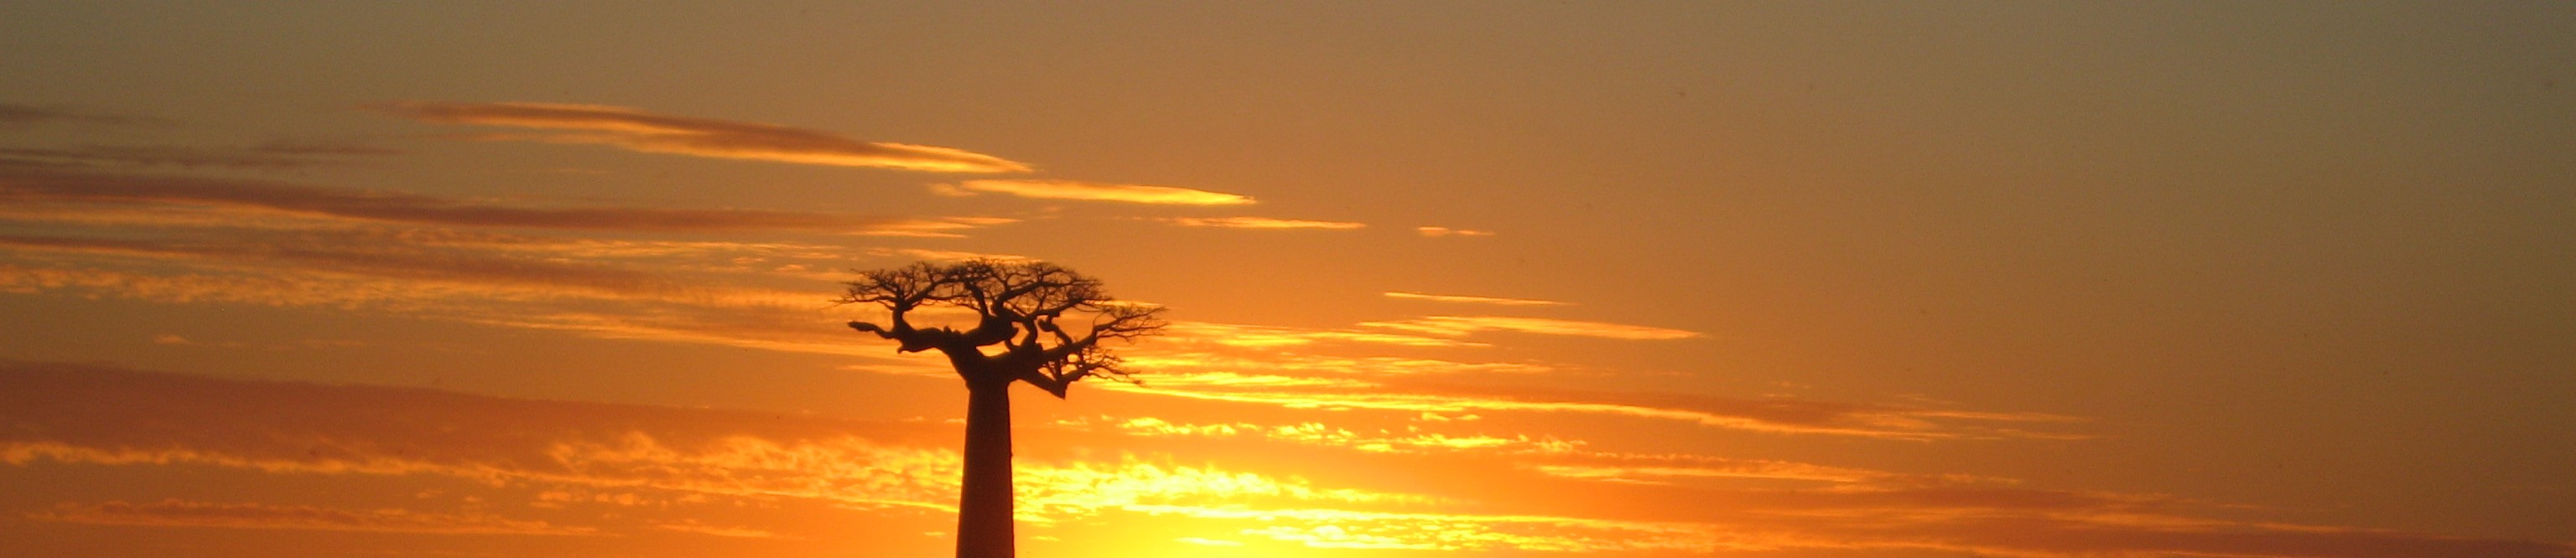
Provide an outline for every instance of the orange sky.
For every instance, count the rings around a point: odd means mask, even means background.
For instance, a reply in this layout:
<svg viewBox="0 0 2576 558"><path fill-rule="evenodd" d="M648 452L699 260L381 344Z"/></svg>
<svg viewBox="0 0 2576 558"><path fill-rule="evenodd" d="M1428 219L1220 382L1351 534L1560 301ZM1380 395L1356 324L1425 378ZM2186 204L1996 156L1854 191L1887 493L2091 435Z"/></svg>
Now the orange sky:
<svg viewBox="0 0 2576 558"><path fill-rule="evenodd" d="M870 310L829 305L852 270L978 257L1046 259L1105 280L1112 295L1168 307L1167 335L1122 349L1145 384L1084 383L1062 402L1025 389L1015 404L1023 556L1107 556L2536 557L2576 553L2576 176L2576 10L2558 4L1506 4L674 5L465 3L204 5L0 5L0 323L0 554L38 556L934 556L949 553L965 391L943 364L846 329Z"/></svg>

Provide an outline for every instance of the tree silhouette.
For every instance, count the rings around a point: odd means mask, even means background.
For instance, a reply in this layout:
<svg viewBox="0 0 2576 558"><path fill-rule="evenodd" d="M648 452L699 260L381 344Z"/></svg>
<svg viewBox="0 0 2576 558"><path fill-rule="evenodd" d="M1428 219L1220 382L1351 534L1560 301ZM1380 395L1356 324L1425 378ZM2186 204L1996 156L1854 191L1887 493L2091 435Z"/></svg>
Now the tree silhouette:
<svg viewBox="0 0 2576 558"><path fill-rule="evenodd" d="M849 327L898 342L897 352L940 351L963 380L970 392L956 551L959 558L1009 558L1015 553L1008 388L1012 382L1026 382L1062 399L1074 382L1093 377L1133 382L1121 360L1101 343L1107 340L1130 340L1158 332L1163 326L1159 307L1117 301L1104 293L1097 280L1048 263L975 260L949 264L919 263L904 267L863 272L837 303L873 303L890 311L890 326L852 320ZM963 331L948 327L919 328L906 319L911 312L938 306L975 312L975 326ZM999 345L998 353L987 353L984 348Z"/></svg>

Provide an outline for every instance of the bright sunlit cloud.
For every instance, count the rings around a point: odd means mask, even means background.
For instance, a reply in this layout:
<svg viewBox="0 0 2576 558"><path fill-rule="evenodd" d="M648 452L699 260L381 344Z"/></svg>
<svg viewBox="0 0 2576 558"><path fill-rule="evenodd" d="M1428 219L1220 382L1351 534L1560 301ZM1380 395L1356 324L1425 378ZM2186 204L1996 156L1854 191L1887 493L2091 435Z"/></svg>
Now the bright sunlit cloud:
<svg viewBox="0 0 2576 558"><path fill-rule="evenodd" d="M511 519L484 513L438 513L389 508L356 510L297 505L278 505L244 502L204 502L170 499L155 502L135 503L111 501L88 505L65 503L52 510L28 514L29 520L100 525L207 527L254 529L279 529L432 534L565 535L596 535L597 528L560 526L543 521Z"/></svg>
<svg viewBox="0 0 2576 558"><path fill-rule="evenodd" d="M1438 302L1471 303L1511 306L1556 306L1569 304L1564 302L1543 300L1457 295L1441 295L1394 291L1382 293L1389 298Z"/></svg>
<svg viewBox="0 0 2576 558"><path fill-rule="evenodd" d="M1347 230L1365 228L1364 223L1269 218L1263 217L1221 217L1215 218L1175 217L1164 220L1181 226L1253 229L1306 229Z"/></svg>
<svg viewBox="0 0 2576 558"><path fill-rule="evenodd" d="M518 102L485 103L406 101L370 105L376 111L428 123L497 126L563 131L551 134L482 136L488 139L607 145L643 152L822 165L889 168L936 172L981 173L1029 172L1030 165L956 148L857 140L827 132L779 125L657 114L620 106Z"/></svg>
<svg viewBox="0 0 2576 558"><path fill-rule="evenodd" d="M1458 236L1463 237L1491 236L1495 233L1487 231L1466 229L1456 229L1434 226L1422 226L1415 229L1420 236L1431 237Z"/></svg>
<svg viewBox="0 0 2576 558"><path fill-rule="evenodd" d="M1056 180L980 179L963 181L955 184L933 184L930 189L935 193L951 196L971 196L983 193L999 193L1023 198L1121 202L1147 204L1182 205L1244 205L1256 203L1254 199L1247 196L1180 187Z"/></svg>
<svg viewBox="0 0 2576 558"><path fill-rule="evenodd" d="M1594 337L1631 340L1666 340L1702 337L1700 333L1675 329L1610 323L1539 318L1490 316L1430 316L1408 320L1363 322L1359 325L1448 337L1460 337L1482 332L1503 331L1538 334Z"/></svg>

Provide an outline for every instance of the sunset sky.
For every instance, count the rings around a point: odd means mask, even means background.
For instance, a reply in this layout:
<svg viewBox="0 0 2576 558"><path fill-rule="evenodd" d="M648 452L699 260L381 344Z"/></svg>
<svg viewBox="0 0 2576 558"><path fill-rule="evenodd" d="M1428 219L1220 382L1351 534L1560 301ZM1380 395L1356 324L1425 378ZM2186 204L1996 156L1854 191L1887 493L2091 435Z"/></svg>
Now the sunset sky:
<svg viewBox="0 0 2576 558"><path fill-rule="evenodd" d="M1562 556L2527 558L2576 555L2576 12L2570 3L1832 3L1538 2L753 4L464 2L158 3L0 2L0 549L0 556L854 557L950 554L966 391L945 362L845 328L883 312L831 303L858 270L977 258L1052 261L1105 281L1111 295L1167 308L1165 335L1121 348L1144 383L1083 382L1063 401L1031 388L1015 392L1020 555L1061 558Z"/></svg>

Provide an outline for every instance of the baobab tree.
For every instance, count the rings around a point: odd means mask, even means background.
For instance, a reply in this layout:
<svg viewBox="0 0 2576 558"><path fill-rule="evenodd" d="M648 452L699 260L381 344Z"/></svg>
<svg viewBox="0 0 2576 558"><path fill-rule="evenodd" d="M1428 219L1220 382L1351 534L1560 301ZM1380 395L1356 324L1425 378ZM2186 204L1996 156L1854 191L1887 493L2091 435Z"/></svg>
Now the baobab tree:
<svg viewBox="0 0 2576 558"><path fill-rule="evenodd" d="M965 382L969 396L957 537L958 558L1010 558L1015 552L1012 479L1009 385L1023 381L1061 399L1077 381L1093 377L1134 382L1120 360L1103 342L1129 341L1161 330L1160 307L1118 301L1105 294L1097 280L1049 263L976 260L947 264L923 262L904 267L863 272L838 302L876 304L891 313L889 325L858 321L848 322L851 328L897 342L898 353L938 350ZM943 308L973 312L972 328L920 327L907 318L918 310Z"/></svg>

